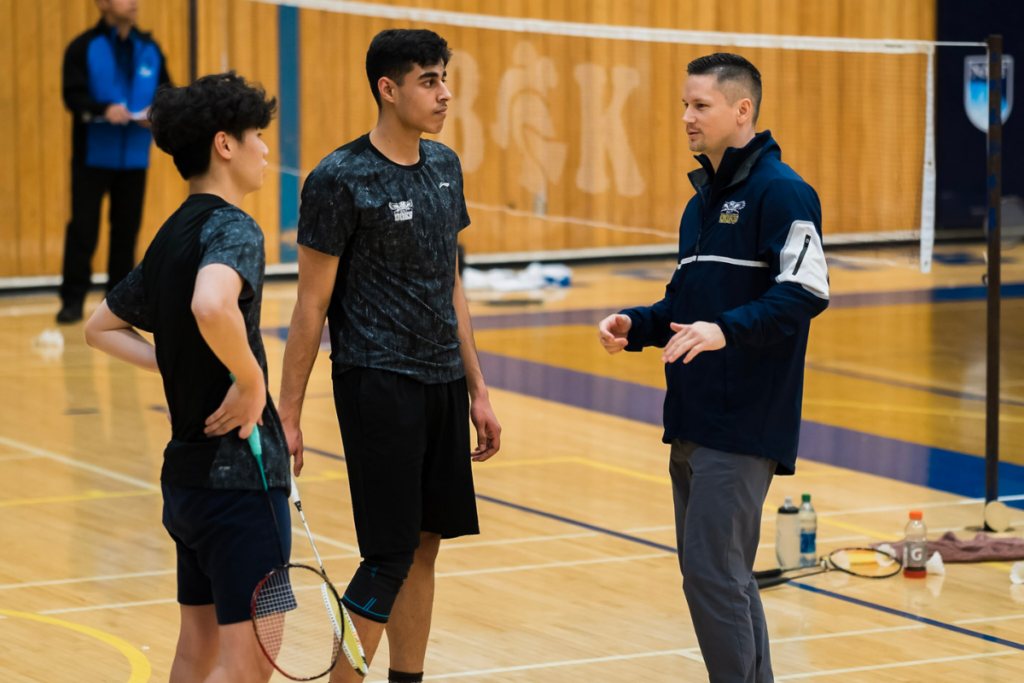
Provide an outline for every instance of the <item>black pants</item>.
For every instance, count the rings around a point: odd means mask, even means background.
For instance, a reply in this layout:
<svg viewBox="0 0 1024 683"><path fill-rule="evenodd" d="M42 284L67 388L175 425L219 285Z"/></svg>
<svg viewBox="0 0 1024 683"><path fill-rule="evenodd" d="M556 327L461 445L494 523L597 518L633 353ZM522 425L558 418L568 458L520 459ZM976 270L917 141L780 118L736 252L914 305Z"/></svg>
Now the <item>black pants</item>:
<svg viewBox="0 0 1024 683"><path fill-rule="evenodd" d="M110 191L110 240L107 288L108 292L134 268L136 242L141 222L147 169L129 170L114 170L88 167L73 163L71 176L72 194L72 215L66 231L63 266L63 280L60 290L60 296L65 306L81 304L90 285L92 272L91 263L97 244L99 234L102 197Z"/></svg>

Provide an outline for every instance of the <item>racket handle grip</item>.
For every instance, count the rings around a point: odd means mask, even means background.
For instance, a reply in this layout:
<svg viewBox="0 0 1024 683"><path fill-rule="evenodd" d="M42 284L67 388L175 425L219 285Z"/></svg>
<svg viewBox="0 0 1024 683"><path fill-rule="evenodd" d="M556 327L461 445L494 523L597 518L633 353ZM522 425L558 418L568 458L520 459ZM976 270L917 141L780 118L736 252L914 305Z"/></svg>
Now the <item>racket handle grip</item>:
<svg viewBox="0 0 1024 683"><path fill-rule="evenodd" d="M777 576L773 578L762 579L757 581L758 589L761 590L785 584L791 580L789 577Z"/></svg>
<svg viewBox="0 0 1024 683"><path fill-rule="evenodd" d="M291 487L290 498L293 504L301 509L301 502L299 493L296 482L294 476L291 479Z"/></svg>
<svg viewBox="0 0 1024 683"><path fill-rule="evenodd" d="M775 569L762 571L754 571L753 576L756 580L761 581L761 580L773 578L781 576L784 570L780 568Z"/></svg>
<svg viewBox="0 0 1024 683"><path fill-rule="evenodd" d="M262 447L258 425L254 425L252 431L247 439L252 453L257 459L261 461L261 468L262 466ZM233 384L235 382L235 378L232 372L229 376Z"/></svg>

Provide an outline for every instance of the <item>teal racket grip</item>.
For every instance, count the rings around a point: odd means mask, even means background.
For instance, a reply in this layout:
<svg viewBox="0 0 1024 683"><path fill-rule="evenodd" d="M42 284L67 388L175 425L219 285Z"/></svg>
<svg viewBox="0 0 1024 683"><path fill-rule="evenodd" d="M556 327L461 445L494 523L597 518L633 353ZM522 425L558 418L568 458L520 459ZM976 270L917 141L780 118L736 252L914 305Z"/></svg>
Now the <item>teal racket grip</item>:
<svg viewBox="0 0 1024 683"><path fill-rule="evenodd" d="M259 461L262 457L262 447L258 425L254 425L251 433L248 438L248 443L253 454ZM229 374L231 381L235 383L235 378L233 374Z"/></svg>

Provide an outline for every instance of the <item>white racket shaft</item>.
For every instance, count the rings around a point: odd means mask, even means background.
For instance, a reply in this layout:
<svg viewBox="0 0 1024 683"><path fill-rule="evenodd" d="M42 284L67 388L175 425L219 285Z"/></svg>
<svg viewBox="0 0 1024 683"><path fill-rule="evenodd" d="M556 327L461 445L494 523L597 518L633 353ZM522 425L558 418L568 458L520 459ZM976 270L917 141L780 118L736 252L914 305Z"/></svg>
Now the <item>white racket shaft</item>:
<svg viewBox="0 0 1024 683"><path fill-rule="evenodd" d="M366 676L368 672L368 664L356 630L347 609L338 601L333 598L332 593L325 582L321 587L321 591L325 606L332 622L337 636L341 642L343 651L353 669L362 676ZM326 576L322 561L302 509L300 496L294 476L291 480L291 491L290 498L299 513L302 522L322 573Z"/></svg>

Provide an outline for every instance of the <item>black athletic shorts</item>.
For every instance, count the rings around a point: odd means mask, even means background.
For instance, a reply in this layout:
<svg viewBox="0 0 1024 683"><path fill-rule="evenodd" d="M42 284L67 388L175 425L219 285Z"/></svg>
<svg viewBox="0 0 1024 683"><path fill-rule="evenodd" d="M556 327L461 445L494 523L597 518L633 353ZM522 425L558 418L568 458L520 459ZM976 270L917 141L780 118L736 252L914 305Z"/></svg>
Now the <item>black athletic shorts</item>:
<svg viewBox="0 0 1024 683"><path fill-rule="evenodd" d="M219 625L227 625L251 619L251 600L258 582L282 563L282 552L286 561L290 554L291 530L288 494L281 490L270 490L283 550L273 529L272 515L264 491L195 489L163 484L163 524L177 545L178 602L183 605L198 606L214 604Z"/></svg>
<svg viewBox="0 0 1024 683"><path fill-rule="evenodd" d="M359 549L363 557L417 549L421 530L450 538L479 533L471 458L468 391L465 378L442 384L428 385L401 374L366 368L352 368L336 374L333 382L336 407L344 445Z"/></svg>

